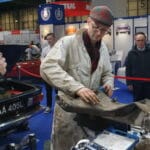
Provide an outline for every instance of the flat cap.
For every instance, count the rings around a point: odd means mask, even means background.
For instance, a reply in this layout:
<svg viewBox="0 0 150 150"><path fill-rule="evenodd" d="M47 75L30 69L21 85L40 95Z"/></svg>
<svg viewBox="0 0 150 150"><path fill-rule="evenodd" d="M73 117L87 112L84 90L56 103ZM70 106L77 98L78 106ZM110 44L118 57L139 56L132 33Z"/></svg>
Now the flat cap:
<svg viewBox="0 0 150 150"><path fill-rule="evenodd" d="M107 6L103 5L104 6L96 6L91 9L90 13L90 17L96 21L101 23L107 26L111 26L113 23L113 16L112 12Z"/></svg>

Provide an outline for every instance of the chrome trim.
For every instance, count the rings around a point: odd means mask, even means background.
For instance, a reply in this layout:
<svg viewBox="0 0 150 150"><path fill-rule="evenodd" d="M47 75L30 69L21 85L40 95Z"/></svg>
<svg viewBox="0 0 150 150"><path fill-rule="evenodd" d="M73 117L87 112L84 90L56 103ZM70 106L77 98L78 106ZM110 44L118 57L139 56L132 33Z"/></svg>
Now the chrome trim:
<svg viewBox="0 0 150 150"><path fill-rule="evenodd" d="M36 110L34 109L31 111L23 114L19 116L19 115L12 118L12 119L5 122L1 122L0 120L0 131L4 130L12 126L13 128L14 125L18 125L22 123L22 122L31 118L32 117L41 113L45 110L45 107L43 106L38 106L40 107L36 108Z"/></svg>

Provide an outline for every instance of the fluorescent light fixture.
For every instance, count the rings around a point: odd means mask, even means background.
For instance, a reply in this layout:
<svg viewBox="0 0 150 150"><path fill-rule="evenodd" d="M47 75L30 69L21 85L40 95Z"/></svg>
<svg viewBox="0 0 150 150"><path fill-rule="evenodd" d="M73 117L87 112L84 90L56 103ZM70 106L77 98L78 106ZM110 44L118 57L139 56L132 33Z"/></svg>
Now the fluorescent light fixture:
<svg viewBox="0 0 150 150"><path fill-rule="evenodd" d="M12 0L0 0L0 3L9 2L10 1L14 1Z"/></svg>

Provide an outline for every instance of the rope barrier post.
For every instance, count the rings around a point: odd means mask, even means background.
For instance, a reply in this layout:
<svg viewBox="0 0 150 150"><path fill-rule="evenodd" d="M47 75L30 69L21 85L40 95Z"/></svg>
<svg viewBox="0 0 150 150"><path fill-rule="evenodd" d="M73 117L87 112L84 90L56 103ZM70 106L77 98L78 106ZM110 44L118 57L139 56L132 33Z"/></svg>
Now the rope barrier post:
<svg viewBox="0 0 150 150"><path fill-rule="evenodd" d="M21 66L17 64L18 75L18 79L21 80L21 71L20 70Z"/></svg>

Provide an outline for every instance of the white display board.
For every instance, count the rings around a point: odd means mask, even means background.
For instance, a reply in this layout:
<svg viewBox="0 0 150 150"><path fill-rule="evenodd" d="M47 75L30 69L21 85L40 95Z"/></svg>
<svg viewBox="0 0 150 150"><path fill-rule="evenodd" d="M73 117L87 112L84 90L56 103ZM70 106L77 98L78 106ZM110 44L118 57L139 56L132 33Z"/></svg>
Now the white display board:
<svg viewBox="0 0 150 150"><path fill-rule="evenodd" d="M0 44L4 44L4 35L3 34L5 33L1 32L0 33Z"/></svg>
<svg viewBox="0 0 150 150"><path fill-rule="evenodd" d="M53 26L54 28L53 24L49 24L47 25L40 25L40 43L42 48L44 48L47 44L46 40L44 39L47 34L53 32L54 32Z"/></svg>
<svg viewBox="0 0 150 150"><path fill-rule="evenodd" d="M53 24L50 24L46 25L40 25L40 39L43 40L44 38L48 33L53 32Z"/></svg>
<svg viewBox="0 0 150 150"><path fill-rule="evenodd" d="M55 25L54 27L54 31L56 38L57 39L58 39L64 36L65 34L65 25Z"/></svg>
<svg viewBox="0 0 150 150"><path fill-rule="evenodd" d="M10 31L4 31L0 32L0 41L4 40L3 41L3 43L0 43L0 44L13 45L27 45L32 41L36 44L40 42L40 37L38 33L35 33L35 31L23 30L25 31L21 30L23 31L19 30L21 31L17 34L14 34Z"/></svg>
<svg viewBox="0 0 150 150"><path fill-rule="evenodd" d="M122 51L123 53L122 62L121 60L121 65L124 65L124 62L127 55L130 49L132 48L133 44L133 20L131 19L117 19L119 20L115 20L114 25L114 47L116 51Z"/></svg>

